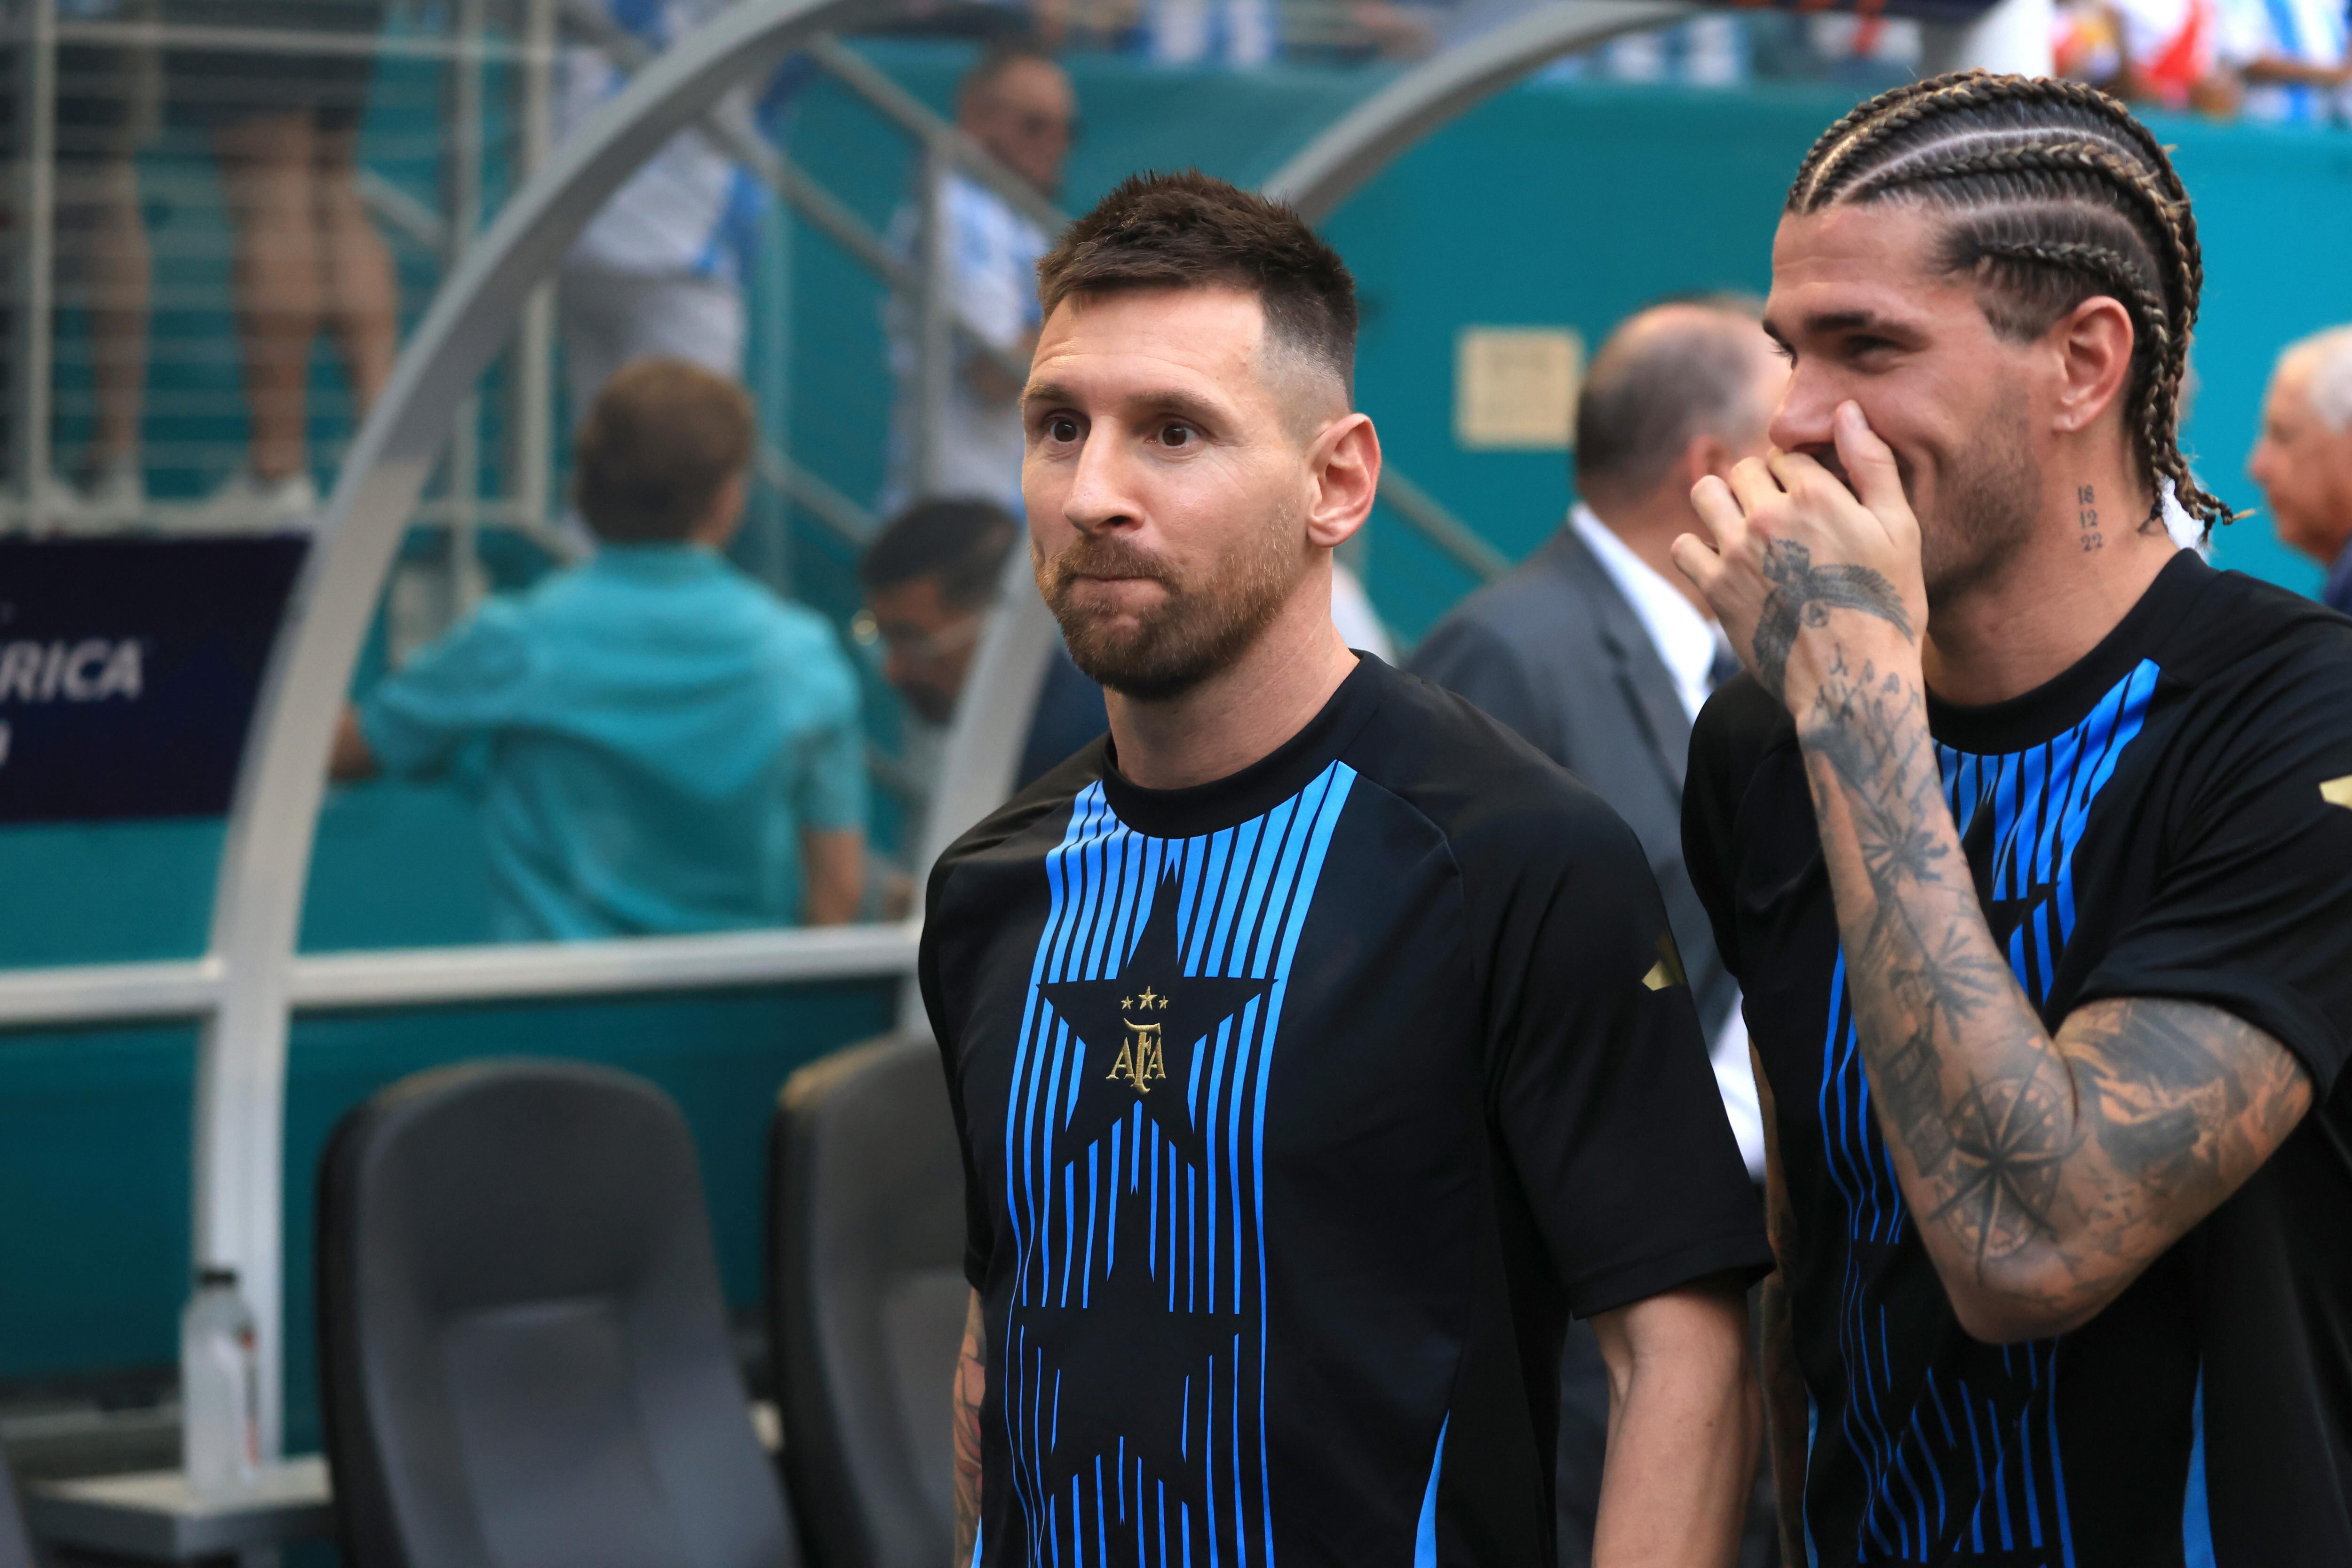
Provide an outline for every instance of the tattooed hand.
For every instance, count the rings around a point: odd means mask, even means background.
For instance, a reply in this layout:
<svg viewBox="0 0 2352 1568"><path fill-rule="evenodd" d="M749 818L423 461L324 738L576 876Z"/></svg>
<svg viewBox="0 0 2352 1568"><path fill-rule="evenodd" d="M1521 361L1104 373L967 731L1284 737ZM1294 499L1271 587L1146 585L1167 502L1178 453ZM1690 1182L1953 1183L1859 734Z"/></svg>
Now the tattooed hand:
<svg viewBox="0 0 2352 1568"><path fill-rule="evenodd" d="M1811 456L1775 451L1767 460L1747 459L1734 468L1728 484L1710 475L1695 486L1691 497L1713 541L1685 534L1674 546L1675 561L1711 604L1735 646L1768 689L1800 712L1843 645L1849 645L1852 664L1873 660L1882 668L1917 668L1919 633L1926 613L1917 525L1904 494L1892 452L1870 429L1857 404L1842 403L1833 422L1838 456L1853 489Z"/></svg>

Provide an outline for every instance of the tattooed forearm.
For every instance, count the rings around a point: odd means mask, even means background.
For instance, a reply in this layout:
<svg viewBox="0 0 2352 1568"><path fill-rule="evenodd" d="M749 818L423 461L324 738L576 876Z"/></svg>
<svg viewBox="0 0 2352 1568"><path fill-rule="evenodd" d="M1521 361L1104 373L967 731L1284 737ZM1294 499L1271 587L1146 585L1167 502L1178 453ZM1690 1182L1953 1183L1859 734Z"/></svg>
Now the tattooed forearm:
<svg viewBox="0 0 2352 1568"><path fill-rule="evenodd" d="M983 1458L981 1416L986 1384L986 1331L982 1299L976 1291L971 1298L953 1390L953 1414L955 1538L953 1563L957 1568L971 1566L979 1528Z"/></svg>
<svg viewBox="0 0 2352 1568"><path fill-rule="evenodd" d="M1801 625L1822 626L1831 609L1856 609L1891 622L1908 639L1914 631L1901 597L1885 576L1868 568L1853 565L1812 566L1809 548L1795 542L1772 539L1764 546L1764 572L1773 584L1763 603L1752 643L1758 678L1778 698L1784 694L1787 664Z"/></svg>
<svg viewBox="0 0 2352 1568"><path fill-rule="evenodd" d="M1838 648L1799 727L1835 899L1859 1041L1879 1116L1916 1223L1967 1325L1992 1338L2050 1333L2092 1315L2252 1172L2298 1121L2311 1100L2307 1077L2278 1041L2220 1009L2190 1002L2132 999L2091 1003L2050 1034L1992 938L1946 802L1916 675L1852 664Z"/></svg>

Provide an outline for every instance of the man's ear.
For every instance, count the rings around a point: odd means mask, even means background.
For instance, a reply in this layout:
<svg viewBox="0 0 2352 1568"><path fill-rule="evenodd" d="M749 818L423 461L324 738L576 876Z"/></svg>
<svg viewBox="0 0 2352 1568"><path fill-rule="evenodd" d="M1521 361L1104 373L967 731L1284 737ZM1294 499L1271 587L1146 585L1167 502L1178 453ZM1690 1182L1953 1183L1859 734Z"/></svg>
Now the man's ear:
<svg viewBox="0 0 2352 1568"><path fill-rule="evenodd" d="M1676 474L1678 494L1687 495L1700 479L1710 476L1727 479L1731 470L1742 455L1714 433L1703 433L1694 436L1686 445Z"/></svg>
<svg viewBox="0 0 2352 1568"><path fill-rule="evenodd" d="M1368 414L1351 412L1326 426L1311 442L1307 452L1309 474L1314 487L1305 521L1308 542L1326 549L1335 549L1355 534L1367 520L1377 496L1382 457L1376 431Z"/></svg>
<svg viewBox="0 0 2352 1568"><path fill-rule="evenodd" d="M2084 301L2053 325L2043 340L2054 354L2060 378L2053 418L2055 430L2070 434L2088 428L2121 398L2129 379L2137 334L2131 316L2122 304L2111 296L2096 295Z"/></svg>

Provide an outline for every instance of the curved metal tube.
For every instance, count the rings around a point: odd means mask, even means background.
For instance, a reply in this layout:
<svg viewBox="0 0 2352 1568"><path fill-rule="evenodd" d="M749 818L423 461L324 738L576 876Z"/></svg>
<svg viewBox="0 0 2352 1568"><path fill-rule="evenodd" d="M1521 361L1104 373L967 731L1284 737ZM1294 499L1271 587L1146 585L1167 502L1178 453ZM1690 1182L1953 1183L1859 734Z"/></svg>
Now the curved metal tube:
<svg viewBox="0 0 2352 1568"><path fill-rule="evenodd" d="M896 9L885 0L747 0L669 49L582 127L513 197L445 284L404 350L389 384L353 443L271 657L232 805L212 916L211 956L226 977L225 992L205 1031L198 1062L194 1246L199 1262L234 1267L260 1325L265 1454L279 1452L282 1291L283 1111L292 962L331 742L383 577L431 469L448 437L452 412L512 332L524 301L607 198L651 154L729 89L767 71L816 34Z"/></svg>

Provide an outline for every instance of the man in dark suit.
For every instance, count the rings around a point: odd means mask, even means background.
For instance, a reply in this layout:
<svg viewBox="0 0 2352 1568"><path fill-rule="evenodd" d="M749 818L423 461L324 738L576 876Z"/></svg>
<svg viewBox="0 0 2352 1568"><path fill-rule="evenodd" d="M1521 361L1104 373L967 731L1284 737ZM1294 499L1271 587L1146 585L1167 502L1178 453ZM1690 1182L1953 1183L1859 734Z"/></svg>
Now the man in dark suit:
<svg viewBox="0 0 2352 1568"><path fill-rule="evenodd" d="M1634 828L1655 873L1710 1043L1719 1085L1752 1176L1762 1171L1761 1127L1737 993L1684 865L1679 819L1690 727L1713 684L1739 668L1702 600L1669 560L1672 539L1700 526L1687 497L1696 481L1766 450L1765 429L1787 375L1751 305L1729 298L1660 305L1628 319L1596 354L1578 405L1575 475L1581 500L1557 535L1516 571L1470 595L1418 645L1409 668L1469 699L1513 728L1591 787ZM1559 1496L1562 1563L1589 1563L1609 1402L1604 1372L1589 1333L1579 1325L1570 1338L1563 1400Z"/></svg>

